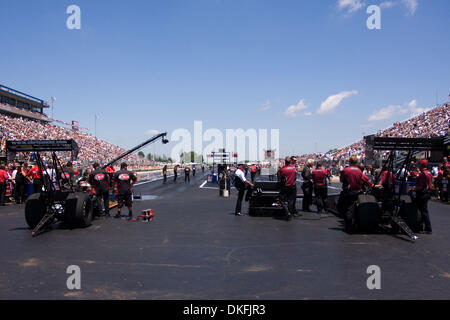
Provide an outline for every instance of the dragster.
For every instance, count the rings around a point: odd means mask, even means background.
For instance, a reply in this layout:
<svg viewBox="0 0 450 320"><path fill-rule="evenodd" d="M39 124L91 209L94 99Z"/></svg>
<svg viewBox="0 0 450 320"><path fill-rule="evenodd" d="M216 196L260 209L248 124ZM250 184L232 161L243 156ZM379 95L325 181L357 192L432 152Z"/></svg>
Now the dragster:
<svg viewBox="0 0 450 320"><path fill-rule="evenodd" d="M77 144L74 140L30 140L26 141L6 141L7 157L9 161L13 161L17 152L24 153L34 153L36 158L36 162L43 180L43 191L30 195L25 204L25 221L32 230L32 237L37 236L40 231L49 226L56 220L65 222L71 228L84 228L90 226L94 216L94 212L98 210L97 201L94 194L86 192L79 192L70 179L65 178L64 170L57 157L56 152L71 152L71 158L73 162L77 159L79 148ZM108 163L104 167L110 166L132 153L156 141L161 138L164 145L170 142L165 138L168 133L161 133L144 142L132 149L124 153ZM45 167L40 152L50 152L53 165L57 178L54 184L49 179L44 178Z"/></svg>

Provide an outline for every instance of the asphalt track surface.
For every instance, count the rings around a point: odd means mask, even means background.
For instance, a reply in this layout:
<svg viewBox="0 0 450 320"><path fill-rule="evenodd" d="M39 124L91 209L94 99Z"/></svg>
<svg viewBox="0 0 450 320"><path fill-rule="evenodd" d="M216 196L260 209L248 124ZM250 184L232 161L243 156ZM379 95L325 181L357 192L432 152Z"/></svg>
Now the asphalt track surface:
<svg viewBox="0 0 450 320"><path fill-rule="evenodd" d="M431 201L429 205L434 231L434 235L422 235L415 244L402 236L394 236L380 231L375 234L346 234L339 219L331 215L320 216L312 214L290 221L266 217L233 216L237 192L233 190L230 198L220 198L217 190L204 184L206 177L199 174L187 184L182 173L175 184L170 178L167 184L157 181L136 186L134 191L146 200L134 202L134 215L149 207L155 210L155 220L149 223L133 222L117 219L95 220L90 228L71 230L57 223L51 230L33 239L25 222L22 204L0 208L0 299L136 299L169 300L240 300L365 299L450 299L450 206ZM71 264L81 267L81 290L69 291L66 285L68 275L66 270ZM366 283L368 278L367 269L371 264L381 267L381 290L368 290ZM300 198L296 208L302 208Z"/></svg>

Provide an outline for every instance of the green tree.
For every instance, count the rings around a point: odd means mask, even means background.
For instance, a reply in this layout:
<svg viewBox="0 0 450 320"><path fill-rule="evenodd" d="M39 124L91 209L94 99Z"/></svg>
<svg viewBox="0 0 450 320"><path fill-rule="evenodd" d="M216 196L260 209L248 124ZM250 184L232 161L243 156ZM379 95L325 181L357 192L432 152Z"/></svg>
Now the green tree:
<svg viewBox="0 0 450 320"><path fill-rule="evenodd" d="M138 155L140 158L145 158L145 156L144 152L140 151L139 150Z"/></svg>
<svg viewBox="0 0 450 320"><path fill-rule="evenodd" d="M202 162L203 157L198 155L193 151L189 152L184 152L180 155L180 159L182 163L190 163L190 162L194 163L198 163Z"/></svg>

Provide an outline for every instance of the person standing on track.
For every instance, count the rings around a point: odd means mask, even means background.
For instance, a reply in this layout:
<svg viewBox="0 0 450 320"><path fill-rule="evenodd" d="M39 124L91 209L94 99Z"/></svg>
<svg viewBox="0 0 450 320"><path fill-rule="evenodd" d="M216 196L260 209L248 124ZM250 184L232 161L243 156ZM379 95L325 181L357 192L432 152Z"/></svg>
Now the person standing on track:
<svg viewBox="0 0 450 320"><path fill-rule="evenodd" d="M416 196L413 199L417 206L421 214L424 225L423 232L430 234L432 233L432 228L429 215L428 208L428 202L431 197L432 187L432 175L428 169L428 160L421 160L419 163L420 174L417 178L415 187L411 190L416 192Z"/></svg>
<svg viewBox="0 0 450 320"><path fill-rule="evenodd" d="M185 182L190 182L190 172L191 170L189 166L185 166L184 170L185 176Z"/></svg>
<svg viewBox="0 0 450 320"><path fill-rule="evenodd" d="M16 204L19 204L25 202L26 198L26 184L28 180L26 178L27 173L26 168L26 164L20 165L17 168L17 172L15 176L15 182L16 186L15 191L15 196Z"/></svg>
<svg viewBox="0 0 450 320"><path fill-rule="evenodd" d="M42 190L43 181L41 173L38 165L36 163L30 170L27 175L28 176L32 178L33 186L33 193L40 193Z"/></svg>
<svg viewBox="0 0 450 320"><path fill-rule="evenodd" d="M328 211L328 201L327 197L328 195L327 178L329 174L328 170L322 168L322 162L318 161L315 170L312 171L312 177L314 188L314 193L316 198L318 211L319 214L322 213L322 210Z"/></svg>
<svg viewBox="0 0 450 320"><path fill-rule="evenodd" d="M176 182L178 174L178 165L175 165L173 170L174 174L174 182Z"/></svg>
<svg viewBox="0 0 450 320"><path fill-rule="evenodd" d="M355 220L353 206L358 199L359 195L362 191L363 185L366 185L372 189L373 185L369 180L369 178L365 175L363 173L357 165L358 163L358 158L355 156L351 156L349 162L349 166L342 171L340 179L342 183L342 191L339 198L338 207L339 212L343 215L345 224L345 230L348 232L352 231L353 221Z"/></svg>
<svg viewBox="0 0 450 320"><path fill-rule="evenodd" d="M121 218L121 210L124 204L127 206L129 211L129 215L128 219L130 222L133 218L132 209L132 188L134 184L137 180L137 177L132 172L127 170L127 164L123 162L120 166L121 170L116 172L113 177L113 181L117 184L118 208L118 211L114 218Z"/></svg>
<svg viewBox="0 0 450 320"><path fill-rule="evenodd" d="M308 159L306 164L301 173L303 180L302 188L304 196L302 206L302 211L307 212L311 212L310 207L312 203L313 186L312 177L312 169L314 162L312 159Z"/></svg>
<svg viewBox="0 0 450 320"><path fill-rule="evenodd" d="M292 162L292 157L285 157L285 165L279 170L278 177L281 184L281 188L280 195L281 201L288 203L288 212L286 213L289 220L290 218L298 216L296 207L297 191L296 183L297 175L297 170L295 166Z"/></svg>
<svg viewBox="0 0 450 320"><path fill-rule="evenodd" d="M168 166L166 165L165 164L162 170L163 176L163 183L166 183L167 181L167 176Z"/></svg>
<svg viewBox="0 0 450 320"><path fill-rule="evenodd" d="M1 164L0 169L0 206L5 206L5 199L6 187L6 183L9 181L7 180L12 180L12 178L10 178L5 170L5 166Z"/></svg>
<svg viewBox="0 0 450 320"><path fill-rule="evenodd" d="M241 209L242 211L242 200L244 199L245 191L246 191L248 186L252 187L253 189L254 185L246 179L244 171L245 169L245 165L241 163L235 173L234 184L235 187L238 191L238 196L235 211L235 215L238 216L242 216Z"/></svg>
<svg viewBox="0 0 450 320"><path fill-rule="evenodd" d="M257 172L257 168L255 164L252 164L250 167L250 168L251 182L254 183L255 181L256 174Z"/></svg>
<svg viewBox="0 0 450 320"><path fill-rule="evenodd" d="M109 210L109 183L110 185L109 177L106 170L100 168L100 164L96 163L95 162L93 166L94 170L89 177L88 181L94 188L98 203L99 208L102 208L101 216L110 217Z"/></svg>

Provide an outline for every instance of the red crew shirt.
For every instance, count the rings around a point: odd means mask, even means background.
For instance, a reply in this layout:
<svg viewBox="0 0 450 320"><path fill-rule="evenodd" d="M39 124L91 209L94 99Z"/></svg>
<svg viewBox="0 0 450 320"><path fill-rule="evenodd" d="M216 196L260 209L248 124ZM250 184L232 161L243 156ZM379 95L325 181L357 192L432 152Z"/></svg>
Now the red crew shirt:
<svg viewBox="0 0 450 320"><path fill-rule="evenodd" d="M7 172L4 170L0 169L0 183L5 183L8 179L9 178Z"/></svg>
<svg viewBox="0 0 450 320"><path fill-rule="evenodd" d="M425 170L421 172L417 178L416 183L416 187L419 191L424 192L430 193L432 188L432 174L428 171L430 170Z"/></svg>
<svg viewBox="0 0 450 320"><path fill-rule="evenodd" d="M286 182L285 186L288 187L294 186L296 185L296 181L297 171L294 165L290 165L288 166L284 166L284 167L280 169L280 179L284 177L286 177Z"/></svg>
<svg viewBox="0 0 450 320"><path fill-rule="evenodd" d="M387 183L390 185L393 185L394 181L394 174L387 172L389 171L384 171L381 176L380 183L382 185L383 185Z"/></svg>
<svg viewBox="0 0 450 320"><path fill-rule="evenodd" d="M41 176L39 168L36 164L35 166L31 168L27 175L32 177L32 179L41 179Z"/></svg>
<svg viewBox="0 0 450 320"><path fill-rule="evenodd" d="M312 172L312 176L314 185L319 186L325 186L326 184L326 178L329 174L329 172L327 170L323 169L317 169Z"/></svg>
<svg viewBox="0 0 450 320"><path fill-rule="evenodd" d="M370 187L373 187L373 185L365 174L362 173L361 169L355 166L351 166L346 168L342 171L341 177L341 181L343 184L343 189L347 189L351 191L359 191L362 189L362 185L365 184Z"/></svg>

